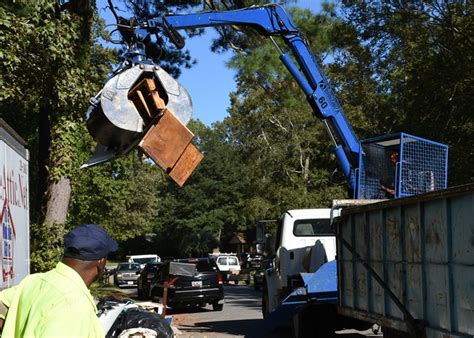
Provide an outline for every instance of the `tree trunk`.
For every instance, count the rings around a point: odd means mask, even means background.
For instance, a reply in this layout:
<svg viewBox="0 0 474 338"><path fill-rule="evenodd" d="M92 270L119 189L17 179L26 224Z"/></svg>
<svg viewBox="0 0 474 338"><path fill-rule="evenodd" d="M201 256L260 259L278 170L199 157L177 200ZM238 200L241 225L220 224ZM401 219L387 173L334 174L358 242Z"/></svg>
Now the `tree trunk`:
<svg viewBox="0 0 474 338"><path fill-rule="evenodd" d="M50 226L54 224L63 225L65 224L67 216L69 203L71 195L71 183L69 178L63 177L58 181L53 183L49 186L49 190L47 198L45 219L44 223L48 226Z"/></svg>
<svg viewBox="0 0 474 338"><path fill-rule="evenodd" d="M64 227L67 218L68 210L72 189L70 179L63 175L58 181L49 181L48 191L46 203L46 209L44 223L50 227L55 224L60 225ZM92 5L95 5L95 1L87 0L71 0L58 10L67 10L77 16L81 21L81 38L82 42L77 46L77 56L83 63L89 59L85 57L90 49L91 21L93 10ZM50 139L50 145L48 154L48 158L51 159L51 143L58 140ZM54 167L59 164L49 162L50 167ZM49 132L53 126L49 125Z"/></svg>
<svg viewBox="0 0 474 338"><path fill-rule="evenodd" d="M309 169L310 163L310 159L309 154L305 159L304 171L303 178L305 182L307 181L309 176L309 172L310 168Z"/></svg>

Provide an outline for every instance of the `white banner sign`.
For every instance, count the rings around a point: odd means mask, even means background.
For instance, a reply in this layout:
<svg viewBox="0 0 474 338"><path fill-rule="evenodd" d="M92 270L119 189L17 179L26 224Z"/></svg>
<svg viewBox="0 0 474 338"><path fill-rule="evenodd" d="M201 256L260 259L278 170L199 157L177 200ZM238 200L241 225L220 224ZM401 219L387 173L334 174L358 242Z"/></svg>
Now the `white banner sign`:
<svg viewBox="0 0 474 338"><path fill-rule="evenodd" d="M23 278L29 274L29 202L28 171L28 160L8 144L4 140L0 139L0 219L1 223L0 236L1 289L7 288L20 282Z"/></svg>

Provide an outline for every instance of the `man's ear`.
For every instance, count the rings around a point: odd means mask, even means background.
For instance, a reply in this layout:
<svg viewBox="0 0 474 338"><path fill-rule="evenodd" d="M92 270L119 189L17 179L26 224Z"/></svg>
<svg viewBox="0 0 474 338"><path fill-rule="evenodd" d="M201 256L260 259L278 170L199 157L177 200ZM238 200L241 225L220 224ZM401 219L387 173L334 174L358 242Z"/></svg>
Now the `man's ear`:
<svg viewBox="0 0 474 338"><path fill-rule="evenodd" d="M98 260L97 261L97 265L101 270L106 264L107 258L102 258Z"/></svg>

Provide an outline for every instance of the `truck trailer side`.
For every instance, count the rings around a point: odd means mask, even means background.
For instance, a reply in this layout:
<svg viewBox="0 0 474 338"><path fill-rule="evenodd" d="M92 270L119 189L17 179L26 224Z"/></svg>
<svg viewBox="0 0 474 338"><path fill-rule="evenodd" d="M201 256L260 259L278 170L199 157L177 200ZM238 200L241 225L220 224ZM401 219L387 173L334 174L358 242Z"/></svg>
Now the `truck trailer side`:
<svg viewBox="0 0 474 338"><path fill-rule="evenodd" d="M343 209L337 223L339 294L339 313L345 316L382 324L385 337L393 336L414 337L473 337L474 331L474 183L425 194L350 208Z"/></svg>

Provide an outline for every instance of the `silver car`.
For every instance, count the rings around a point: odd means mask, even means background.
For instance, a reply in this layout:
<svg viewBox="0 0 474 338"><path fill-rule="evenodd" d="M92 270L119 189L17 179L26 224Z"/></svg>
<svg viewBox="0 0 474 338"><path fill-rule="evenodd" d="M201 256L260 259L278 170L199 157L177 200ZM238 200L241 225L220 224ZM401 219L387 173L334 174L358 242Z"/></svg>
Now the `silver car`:
<svg viewBox="0 0 474 338"><path fill-rule="evenodd" d="M114 283L119 287L127 287L125 286L133 287L137 287L137 280L139 276L136 272L140 270L140 264L136 263L123 262L118 264L116 270L115 268Z"/></svg>

